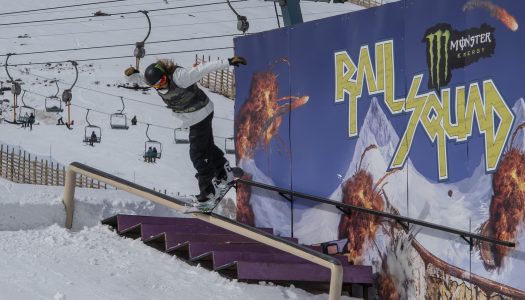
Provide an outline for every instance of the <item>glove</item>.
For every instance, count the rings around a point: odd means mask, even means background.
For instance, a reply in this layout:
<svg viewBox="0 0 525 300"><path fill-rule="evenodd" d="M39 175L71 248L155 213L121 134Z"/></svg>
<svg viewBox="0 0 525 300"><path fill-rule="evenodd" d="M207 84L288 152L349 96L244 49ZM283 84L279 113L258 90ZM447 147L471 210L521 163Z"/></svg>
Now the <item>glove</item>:
<svg viewBox="0 0 525 300"><path fill-rule="evenodd" d="M129 68L125 69L125 72L124 72L126 76L130 76L137 73L139 73L141 72L133 67L127 67Z"/></svg>
<svg viewBox="0 0 525 300"><path fill-rule="evenodd" d="M229 64L231 66L239 67L239 64L246 65L247 63L246 59L242 57L238 56L234 56L230 58L228 58Z"/></svg>

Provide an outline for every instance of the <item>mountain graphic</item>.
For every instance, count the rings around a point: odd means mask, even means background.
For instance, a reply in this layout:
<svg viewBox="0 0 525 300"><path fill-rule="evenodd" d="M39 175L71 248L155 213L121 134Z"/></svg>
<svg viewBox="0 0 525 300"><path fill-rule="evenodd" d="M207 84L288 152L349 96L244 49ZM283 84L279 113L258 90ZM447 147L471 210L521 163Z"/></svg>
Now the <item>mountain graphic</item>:
<svg viewBox="0 0 525 300"><path fill-rule="evenodd" d="M485 174L484 157L480 157L478 164L471 177L455 183L440 183L432 182L423 176L415 167L409 157L403 170L399 171L388 177L384 189L389 201L402 215L462 230L473 232L487 219L492 193L491 174ZM373 143L379 148L370 150L363 159L361 167L370 172L375 183L384 175L397 145L399 137L377 101L374 97L367 113L359 134L352 160L343 179L343 182L355 174L364 149ZM295 214L295 235L304 244L321 242L336 239L341 213L328 205L320 204L313 209L305 210L301 215ZM468 246L459 236L423 228L418 228L417 240L430 252L451 264L466 269L471 259ZM391 238L379 231L374 242L376 248L367 252L364 262L373 265L380 258L377 251L384 251ZM519 286L515 278L509 275L517 271L516 264L525 267L525 261L511 258L514 265L498 276L498 281L514 286ZM512 108L516 117L514 129L525 121L525 100L519 99ZM472 259L472 271L481 276L494 279L494 274L487 272L479 259ZM328 198L337 201L342 201L342 194L340 186ZM515 144L524 149L524 133L518 133ZM425 206L430 206L426 211Z"/></svg>

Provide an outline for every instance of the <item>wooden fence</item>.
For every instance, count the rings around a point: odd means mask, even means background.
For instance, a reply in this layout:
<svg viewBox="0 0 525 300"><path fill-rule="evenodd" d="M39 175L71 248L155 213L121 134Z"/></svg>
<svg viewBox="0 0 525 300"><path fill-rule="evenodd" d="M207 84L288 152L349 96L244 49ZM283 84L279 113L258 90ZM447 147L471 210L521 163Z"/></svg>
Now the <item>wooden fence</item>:
<svg viewBox="0 0 525 300"><path fill-rule="evenodd" d="M234 73L229 70L223 70L210 73L200 80L199 83L204 87L208 88L211 92L215 92L233 100L235 97L235 80ZM195 65L208 61L210 61L210 57L206 60L204 56L200 57L196 54L195 61Z"/></svg>
<svg viewBox="0 0 525 300"><path fill-rule="evenodd" d="M39 185L43 185L64 186L65 178L65 167L53 162L49 162L48 160L44 160L20 150L16 151L8 146L0 145L0 176L16 183L23 183ZM107 185L100 182L81 175L76 177L76 186L86 188L107 189Z"/></svg>

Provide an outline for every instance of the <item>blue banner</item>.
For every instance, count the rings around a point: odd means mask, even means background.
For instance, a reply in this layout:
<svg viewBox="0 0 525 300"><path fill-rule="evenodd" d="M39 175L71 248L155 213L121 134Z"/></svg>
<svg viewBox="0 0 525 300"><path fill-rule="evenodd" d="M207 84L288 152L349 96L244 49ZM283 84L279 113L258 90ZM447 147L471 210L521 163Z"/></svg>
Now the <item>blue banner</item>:
<svg viewBox="0 0 525 300"><path fill-rule="evenodd" d="M276 193L244 186L237 195L237 218L251 225L275 228L279 235L299 237L301 243L312 244L335 240L346 240L345 254L353 263L372 265L378 274L378 294L384 298L460 298L475 294L476 298L493 297L525 298L525 282L519 275L525 267L523 256L525 209L525 109L521 52L525 42L518 23L525 10L525 4L512 0L493 2L486 0L455 1L410 0L393 3L374 8L235 39L236 54L248 58L249 66L236 69L237 90L235 124L237 164L243 168L252 180L349 204L419 219L437 224L517 243L516 249L474 241L472 251L461 237L423 228L402 226L390 220L352 212L345 214L331 206L304 199L286 199Z"/></svg>

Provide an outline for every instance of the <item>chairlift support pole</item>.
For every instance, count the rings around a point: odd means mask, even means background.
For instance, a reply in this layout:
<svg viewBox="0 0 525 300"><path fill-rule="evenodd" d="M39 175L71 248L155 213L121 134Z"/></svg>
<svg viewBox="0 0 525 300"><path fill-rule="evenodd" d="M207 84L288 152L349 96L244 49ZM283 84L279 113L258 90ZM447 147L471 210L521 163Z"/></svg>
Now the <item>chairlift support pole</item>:
<svg viewBox="0 0 525 300"><path fill-rule="evenodd" d="M299 5L300 0L264 0L267 1L272 1L275 3L277 2L281 8L281 15L283 18L284 26L289 26L297 24L303 23L303 20L301 11L300 4ZM324 0L320 0L324 2L328 2L330 1Z"/></svg>
<svg viewBox="0 0 525 300"><path fill-rule="evenodd" d="M17 97L21 92L21 88L20 84L13 79L10 74L8 68L8 61L11 55L14 55L14 53L9 53L6 55L5 68L6 72L8 76L12 83L11 91L13 94L13 123L17 124L16 123L16 115L17 101Z"/></svg>
<svg viewBox="0 0 525 300"><path fill-rule="evenodd" d="M143 41L139 42L136 42L136 47L134 51L134 55L136 58L136 63L135 68L138 72L140 64L140 59L144 57L145 55L145 50L144 46L146 41L150 35L151 31L151 21L147 11L145 10L138 11L142 13L146 16L148 23L148 32L146 36Z"/></svg>
<svg viewBox="0 0 525 300"><path fill-rule="evenodd" d="M279 0L279 4L281 8L281 12L285 26L289 26L297 24L303 23L303 20L300 6L299 1L301 0Z"/></svg>
<svg viewBox="0 0 525 300"><path fill-rule="evenodd" d="M284 26L289 26L302 23L303 21L300 5L300 0L264 0L267 1L273 1L274 3L278 3L281 8L281 15L283 18ZM334 0L333 1L327 0L308 0L314 2L339 3L343 3L348 0L338 0L340 1ZM277 14L277 18L279 17Z"/></svg>

